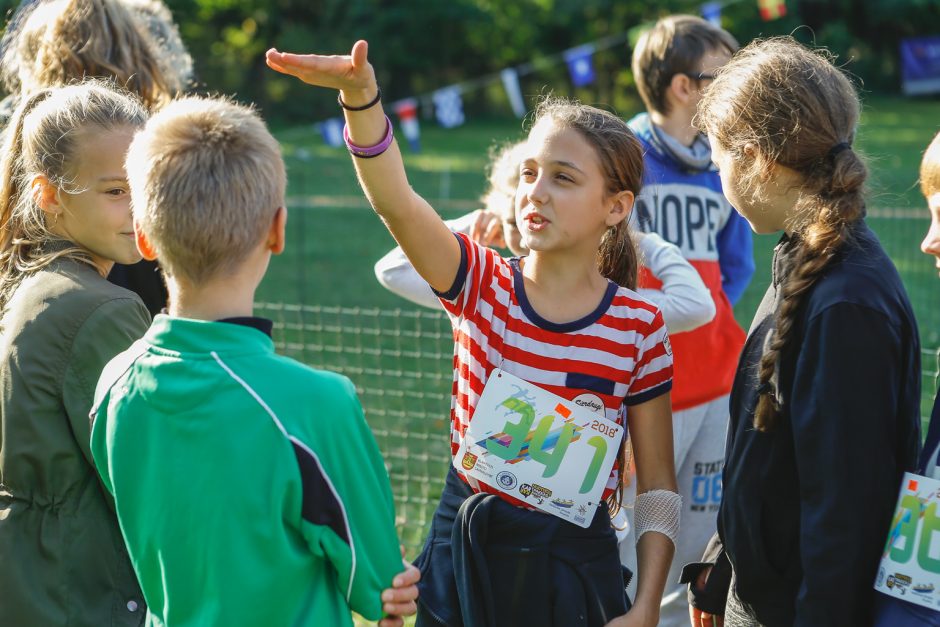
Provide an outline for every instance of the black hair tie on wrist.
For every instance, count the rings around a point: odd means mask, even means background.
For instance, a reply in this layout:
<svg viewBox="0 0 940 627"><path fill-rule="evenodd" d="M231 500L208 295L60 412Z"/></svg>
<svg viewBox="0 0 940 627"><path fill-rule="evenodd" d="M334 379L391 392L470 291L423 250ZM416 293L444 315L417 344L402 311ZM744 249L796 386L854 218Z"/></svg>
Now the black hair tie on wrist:
<svg viewBox="0 0 940 627"><path fill-rule="evenodd" d="M371 108L381 101L381 92L380 88L377 88L377 93L374 99L368 103L362 106L350 106L343 101L341 97L341 93L338 93L337 98L338 103L340 104L342 108L351 111L362 111Z"/></svg>
<svg viewBox="0 0 940 627"><path fill-rule="evenodd" d="M840 142L835 145L829 150L827 155L829 159L833 159L840 153L851 148L851 145L847 142Z"/></svg>

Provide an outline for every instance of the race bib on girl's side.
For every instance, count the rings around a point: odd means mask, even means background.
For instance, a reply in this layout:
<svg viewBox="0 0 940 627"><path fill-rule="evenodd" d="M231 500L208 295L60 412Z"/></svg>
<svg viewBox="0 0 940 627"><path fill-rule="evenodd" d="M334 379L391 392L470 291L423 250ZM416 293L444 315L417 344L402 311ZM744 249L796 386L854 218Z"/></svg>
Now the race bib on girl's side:
<svg viewBox="0 0 940 627"><path fill-rule="evenodd" d="M911 473L905 473L903 482L874 586L876 590L891 596L940 611L940 514L937 510L940 502L940 481Z"/></svg>
<svg viewBox="0 0 940 627"><path fill-rule="evenodd" d="M619 451L623 427L586 408L540 388L497 368L490 375L453 463L456 469L472 480L476 479L534 507L585 528L590 525Z"/></svg>

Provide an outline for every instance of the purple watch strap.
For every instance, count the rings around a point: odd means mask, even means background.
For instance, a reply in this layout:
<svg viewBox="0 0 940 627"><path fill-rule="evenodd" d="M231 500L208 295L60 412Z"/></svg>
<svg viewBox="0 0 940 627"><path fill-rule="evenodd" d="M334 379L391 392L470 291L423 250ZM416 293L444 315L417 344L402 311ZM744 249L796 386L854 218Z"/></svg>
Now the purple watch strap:
<svg viewBox="0 0 940 627"><path fill-rule="evenodd" d="M347 148L352 155L359 158L373 158L378 156L385 152L389 147L394 139L393 129L391 121L386 114L385 118L386 122L386 135L378 144L366 147L356 145L351 142L349 135L348 124L344 126L343 135Z"/></svg>

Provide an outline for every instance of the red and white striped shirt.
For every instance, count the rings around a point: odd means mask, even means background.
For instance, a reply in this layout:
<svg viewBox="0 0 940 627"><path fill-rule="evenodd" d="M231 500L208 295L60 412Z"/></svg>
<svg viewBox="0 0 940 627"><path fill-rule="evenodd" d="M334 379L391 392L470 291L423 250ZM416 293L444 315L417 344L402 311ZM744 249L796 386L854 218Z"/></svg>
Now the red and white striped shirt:
<svg viewBox="0 0 940 627"><path fill-rule="evenodd" d="M452 456L457 453L487 379L494 367L506 371L580 406L603 413L607 419L622 424L626 406L640 404L670 391L672 383L672 355L664 322L658 308L633 291L610 282L599 307L580 320L559 324L543 319L530 307L518 259L504 259L495 251L477 244L464 234L457 234L462 254L460 269L450 291L438 295L453 324L455 339L454 374L451 414ZM615 466L602 497L607 498L616 488L617 474ZM498 493L511 503L522 504L488 485L481 484L482 492Z"/></svg>

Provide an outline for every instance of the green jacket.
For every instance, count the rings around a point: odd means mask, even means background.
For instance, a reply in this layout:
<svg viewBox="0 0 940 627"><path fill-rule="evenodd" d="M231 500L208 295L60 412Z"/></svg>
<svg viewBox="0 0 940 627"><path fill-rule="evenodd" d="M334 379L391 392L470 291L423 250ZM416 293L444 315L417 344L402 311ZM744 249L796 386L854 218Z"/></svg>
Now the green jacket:
<svg viewBox="0 0 940 627"><path fill-rule="evenodd" d="M350 381L338 375L312 369L275 353L271 338L259 329L229 322L209 322L158 315L144 338L106 367L99 384L91 447L105 486L112 492L121 527L148 606L148 625L191 626L288 626L337 627L351 624L350 608L373 620L381 617L381 593L403 569L394 524L394 507L387 472Z"/></svg>
<svg viewBox="0 0 940 627"><path fill-rule="evenodd" d="M107 362L145 332L150 316L136 295L108 283L90 266L63 258L21 281L0 318L0 625L18 627L140 625L146 610L121 537L114 512L95 471L91 457L89 413L98 376Z"/></svg>

